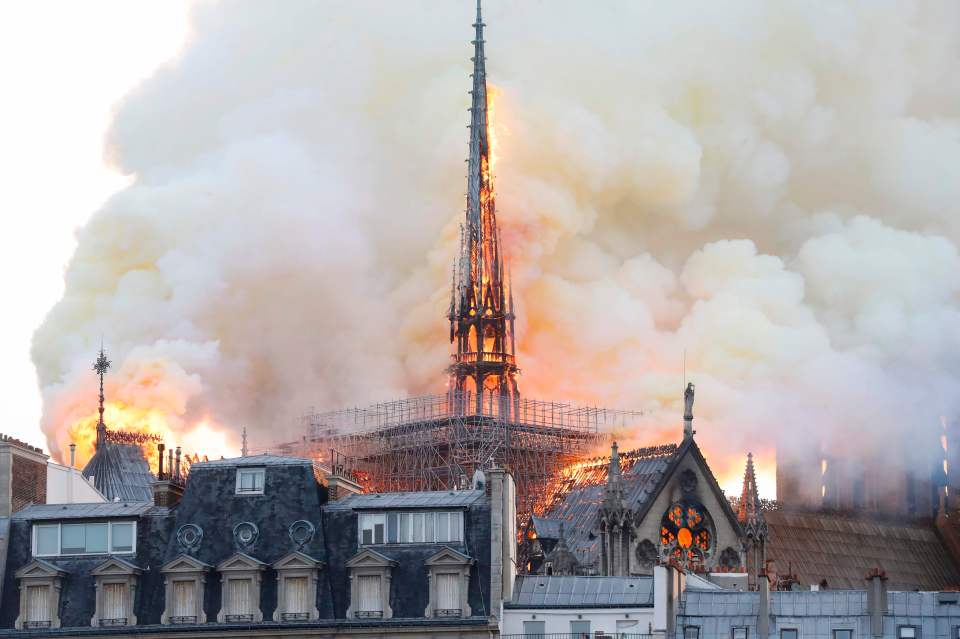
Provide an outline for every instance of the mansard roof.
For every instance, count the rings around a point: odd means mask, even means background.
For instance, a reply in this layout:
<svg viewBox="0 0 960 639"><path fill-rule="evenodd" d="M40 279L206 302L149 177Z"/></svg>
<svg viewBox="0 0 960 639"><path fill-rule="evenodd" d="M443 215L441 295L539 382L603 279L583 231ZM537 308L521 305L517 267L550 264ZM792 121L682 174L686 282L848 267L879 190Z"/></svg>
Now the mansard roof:
<svg viewBox="0 0 960 639"><path fill-rule="evenodd" d="M313 465L313 461L309 459L297 457L276 455L266 453L264 454L224 459L203 461L194 463L190 466L191 471L209 468L240 467L281 466L296 465Z"/></svg>

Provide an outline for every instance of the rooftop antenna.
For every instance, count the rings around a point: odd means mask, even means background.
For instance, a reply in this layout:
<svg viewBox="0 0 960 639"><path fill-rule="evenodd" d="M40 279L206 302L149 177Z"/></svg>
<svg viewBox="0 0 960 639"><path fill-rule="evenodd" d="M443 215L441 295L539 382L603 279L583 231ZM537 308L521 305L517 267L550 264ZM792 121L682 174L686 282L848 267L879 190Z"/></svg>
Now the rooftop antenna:
<svg viewBox="0 0 960 639"><path fill-rule="evenodd" d="M99 376L99 418L97 426L97 430L96 447L99 448L101 444L105 442L106 438L106 429L103 418L104 410L104 375L111 366L111 362L106 357L103 347L102 338L99 354L94 364L93 369Z"/></svg>

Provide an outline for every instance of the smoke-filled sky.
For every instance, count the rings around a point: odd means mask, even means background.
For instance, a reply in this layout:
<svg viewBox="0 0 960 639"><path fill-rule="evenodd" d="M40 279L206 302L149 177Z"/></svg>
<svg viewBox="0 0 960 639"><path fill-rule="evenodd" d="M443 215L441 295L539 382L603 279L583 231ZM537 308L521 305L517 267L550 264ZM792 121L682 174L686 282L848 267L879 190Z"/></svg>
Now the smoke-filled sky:
<svg viewBox="0 0 960 639"><path fill-rule="evenodd" d="M487 0L487 72L496 88L497 205L517 294L522 394L647 411L640 424L615 436L635 446L679 439L684 367L697 386L696 437L728 490L736 490L747 450L761 454L762 492L772 497L772 445L812 439L889 444L960 413L960 5L953 1L817 3L787 0L675 2ZM198 3L190 15L190 37L179 55L120 102L105 142L108 161L133 181L105 204L79 232L63 295L34 336L33 354L44 398L43 426L52 453L63 453L70 423L95 411L90 364L103 334L114 363L107 394L129 406L159 411L185 439L200 422L236 431L246 425L255 447L297 432L297 417L306 407L335 408L443 390L449 350L444 315L464 198L472 3L435 0L349 2Z"/></svg>

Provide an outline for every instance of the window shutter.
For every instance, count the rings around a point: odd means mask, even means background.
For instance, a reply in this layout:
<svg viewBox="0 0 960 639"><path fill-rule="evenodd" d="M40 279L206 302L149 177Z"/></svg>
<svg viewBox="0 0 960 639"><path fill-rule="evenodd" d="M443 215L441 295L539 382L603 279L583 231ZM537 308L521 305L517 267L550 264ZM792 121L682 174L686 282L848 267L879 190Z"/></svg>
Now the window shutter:
<svg viewBox="0 0 960 639"><path fill-rule="evenodd" d="M175 581L173 585L174 604L173 609L173 616L178 617L192 617L196 616L195 595L195 585L193 581Z"/></svg>
<svg viewBox="0 0 960 639"><path fill-rule="evenodd" d="M50 621L49 614L49 586L28 586L27 591L28 601L27 622L46 622Z"/></svg>
<svg viewBox="0 0 960 639"><path fill-rule="evenodd" d="M361 575L358 582L359 598L359 611L382 611L380 592L380 575Z"/></svg>
<svg viewBox="0 0 960 639"><path fill-rule="evenodd" d="M229 597L228 606L229 614L234 615L248 615L253 613L251 602L251 579L230 579L228 595Z"/></svg>
<svg viewBox="0 0 960 639"><path fill-rule="evenodd" d="M299 614L308 613L308 581L307 577L290 577L285 580L286 608L287 613Z"/></svg>
<svg viewBox="0 0 960 639"><path fill-rule="evenodd" d="M103 612L100 616L101 619L106 619L115 620L128 618L125 610L126 598L126 584L122 583L106 583L103 587L103 604L104 608Z"/></svg>
<svg viewBox="0 0 960 639"><path fill-rule="evenodd" d="M437 582L436 586L438 602L436 607L441 610L455 610L460 609L460 575L452 573L441 573L437 575Z"/></svg>

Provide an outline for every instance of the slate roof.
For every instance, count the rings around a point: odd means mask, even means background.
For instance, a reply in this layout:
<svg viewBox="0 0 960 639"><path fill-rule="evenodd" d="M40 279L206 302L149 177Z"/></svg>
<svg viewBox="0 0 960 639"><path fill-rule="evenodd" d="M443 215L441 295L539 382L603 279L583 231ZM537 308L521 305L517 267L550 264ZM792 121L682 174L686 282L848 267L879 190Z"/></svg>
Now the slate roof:
<svg viewBox="0 0 960 639"><path fill-rule="evenodd" d="M889 590L936 590L960 585L960 572L933 526L906 522L893 522L836 514L781 511L769 511L764 514L769 528L769 538L766 548L766 557L773 560L778 574L792 572L803 585L818 584L825 579L830 588L856 589L864 587L864 575L877 566L887 573Z"/></svg>
<svg viewBox="0 0 960 639"><path fill-rule="evenodd" d="M552 576L528 576L517 576L511 601L505 607L526 608L555 608L574 607L578 608L599 607L645 607L653 605L653 577Z"/></svg>
<svg viewBox="0 0 960 639"><path fill-rule="evenodd" d="M466 507L482 499L485 494L484 490L462 490L464 491L404 492L368 494L354 494L344 499L329 503L326 507L330 510L363 510L413 508L457 508Z"/></svg>
<svg viewBox="0 0 960 639"><path fill-rule="evenodd" d="M83 470L83 475L88 478L93 477L95 487L109 502L117 499L124 501L152 501L153 497L151 485L154 479L147 462L140 447L134 444L127 444L107 441L99 444L95 453Z"/></svg>
<svg viewBox="0 0 960 639"><path fill-rule="evenodd" d="M137 517L154 507L153 502L117 502L95 503L65 504L33 504L13 514L12 519L32 521L45 520L78 519L88 519L130 516Z"/></svg>
<svg viewBox="0 0 960 639"><path fill-rule="evenodd" d="M266 453L265 454L255 455L225 459L204 461L191 464L191 472L196 469L224 467L252 466L256 467L265 466L304 465L312 465L313 461L309 459L289 456L274 455Z"/></svg>
<svg viewBox="0 0 960 639"><path fill-rule="evenodd" d="M555 539L559 536L559 524L565 521L564 532L568 547L576 556L581 566L588 567L596 564L599 557L599 538L594 536L593 526L603 501L609 461L609 457L599 457L584 463L565 473L555 488L554 496L542 517L533 517L532 522L538 538ZM650 499L678 452L677 446L662 446L621 453L620 458L626 506L635 511L640 510Z"/></svg>
<svg viewBox="0 0 960 639"><path fill-rule="evenodd" d="M855 636L870 637L871 633L867 593L863 590L805 591L771 592L771 636L778 636L781 628L797 628L801 637L830 639L834 628L852 628ZM682 639L684 626L692 625L700 628L699 636L703 639L729 639L732 627L748 627L748 636L755 636L757 616L759 609L759 593L755 592L688 590L684 593L676 626L676 639ZM899 625L910 625L920 628L918 636L939 639L954 636L953 630L960 622L960 605L953 603L954 597L942 600L943 592L903 592L888 592L888 603L883 625L883 638L896 639Z"/></svg>

